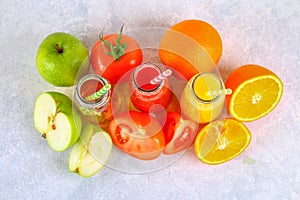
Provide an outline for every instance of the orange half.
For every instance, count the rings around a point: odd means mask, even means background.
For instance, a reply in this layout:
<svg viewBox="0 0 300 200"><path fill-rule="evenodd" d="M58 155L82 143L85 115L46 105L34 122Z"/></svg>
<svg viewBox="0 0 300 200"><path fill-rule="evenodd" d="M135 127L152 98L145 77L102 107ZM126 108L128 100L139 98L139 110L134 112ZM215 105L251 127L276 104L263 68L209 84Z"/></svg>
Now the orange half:
<svg viewBox="0 0 300 200"><path fill-rule="evenodd" d="M265 116L273 110L279 102L282 96L283 90L283 85L279 77L269 70L261 66L255 65L245 65L235 70L229 77L226 83L226 88L231 88L233 92L232 95L226 96L227 106L228 110L232 117L240 121L253 121L261 118Z"/></svg>
<svg viewBox="0 0 300 200"><path fill-rule="evenodd" d="M233 117L242 121L253 121L257 119L261 118L266 115L274 109L279 102L281 98L282 94L282 83L277 77L270 75L266 76L262 76L246 81L237 88L233 94L231 100L229 107L229 111Z"/></svg>
<svg viewBox="0 0 300 200"><path fill-rule="evenodd" d="M250 142L252 137L250 132L246 126L242 123L236 120L232 119L224 119L220 120L214 121L207 125L200 131L195 140L194 146L196 155L199 160L207 164L215 165L223 163L232 159L236 157L242 153L248 146Z"/></svg>

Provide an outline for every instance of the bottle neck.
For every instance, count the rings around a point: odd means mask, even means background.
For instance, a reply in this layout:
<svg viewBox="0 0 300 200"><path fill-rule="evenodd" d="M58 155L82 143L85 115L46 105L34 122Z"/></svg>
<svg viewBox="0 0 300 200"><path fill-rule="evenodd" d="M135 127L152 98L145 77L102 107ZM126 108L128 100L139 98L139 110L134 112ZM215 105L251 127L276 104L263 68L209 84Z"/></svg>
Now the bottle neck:
<svg viewBox="0 0 300 200"><path fill-rule="evenodd" d="M93 110L96 109L101 111L102 107L104 109L109 102L111 94L111 90L102 95L100 98L93 101L88 101L84 98L87 96L83 94L89 90L93 90L88 92L91 93L97 92L97 86L99 85L103 87L104 85L108 84L108 81L102 77L98 75L94 74L88 74L81 78L78 83L76 87L76 99L79 106L85 108Z"/></svg>
<svg viewBox="0 0 300 200"><path fill-rule="evenodd" d="M143 63L143 64L136 68L135 69L133 72L132 77L132 84L134 87L136 89L141 92L147 93L154 92L160 89L163 85L165 81L163 80L160 81L155 84L152 84L150 83L152 79L153 79L157 76L162 73L162 71L159 67L152 63Z"/></svg>
<svg viewBox="0 0 300 200"><path fill-rule="evenodd" d="M193 95L196 100L200 102L205 104L209 104L214 102L221 98L223 96L225 96L225 94L220 94L219 91L223 91L225 87L223 82L221 78L216 75L212 73L206 72L208 73L200 73L196 75L195 76L192 80L191 85L191 90ZM216 90L218 93L215 93Z"/></svg>

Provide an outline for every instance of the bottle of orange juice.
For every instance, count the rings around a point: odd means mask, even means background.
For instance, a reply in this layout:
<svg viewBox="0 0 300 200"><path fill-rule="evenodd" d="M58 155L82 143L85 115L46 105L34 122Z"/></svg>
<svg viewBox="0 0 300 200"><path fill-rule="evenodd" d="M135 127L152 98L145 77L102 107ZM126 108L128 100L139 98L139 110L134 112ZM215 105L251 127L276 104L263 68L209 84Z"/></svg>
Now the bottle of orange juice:
<svg viewBox="0 0 300 200"><path fill-rule="evenodd" d="M181 106L183 114L185 115L194 121L201 123L207 123L215 119L220 115L223 108L225 97L225 87L223 82L221 78L216 75L212 73L201 73L195 75L190 79L185 87L181 97Z"/></svg>

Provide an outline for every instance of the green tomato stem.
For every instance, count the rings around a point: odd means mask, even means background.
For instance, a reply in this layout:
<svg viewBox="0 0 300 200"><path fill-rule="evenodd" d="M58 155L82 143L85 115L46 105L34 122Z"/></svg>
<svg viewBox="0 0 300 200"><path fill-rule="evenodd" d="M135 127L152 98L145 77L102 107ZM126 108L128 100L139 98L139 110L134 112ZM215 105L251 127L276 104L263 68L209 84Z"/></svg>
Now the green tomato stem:
<svg viewBox="0 0 300 200"><path fill-rule="evenodd" d="M113 57L114 60L119 60L125 53L127 47L127 43L125 43L121 45L120 42L121 44L122 35L124 24L123 24L120 30L120 33L114 47L110 42L109 42L105 40L104 41L103 32L102 30L100 34L99 33L99 38L102 42L102 47L105 54ZM106 48L106 46L108 47L110 51L109 52Z"/></svg>

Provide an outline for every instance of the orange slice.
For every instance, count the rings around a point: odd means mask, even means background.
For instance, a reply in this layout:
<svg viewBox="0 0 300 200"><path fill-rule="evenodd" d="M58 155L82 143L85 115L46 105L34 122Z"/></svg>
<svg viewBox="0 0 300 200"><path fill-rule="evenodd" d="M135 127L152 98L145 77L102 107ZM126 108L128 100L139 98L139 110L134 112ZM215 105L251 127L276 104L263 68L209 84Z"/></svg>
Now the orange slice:
<svg viewBox="0 0 300 200"><path fill-rule="evenodd" d="M205 126L199 133L196 138L194 143L195 153L199 160L207 164L215 165L223 163L232 159L236 157L242 153L246 149L249 144L251 140L251 134L247 127L242 123L236 120L232 119L224 119L220 120L214 121Z"/></svg>
<svg viewBox="0 0 300 200"><path fill-rule="evenodd" d="M226 96L226 105L228 110L232 117L240 121L253 121L261 118L265 116L273 110L279 102L281 98L283 91L283 85L281 81L278 76L271 71L261 66L255 65L245 65L238 68L231 73L226 82L226 88L230 88L233 91L231 95Z"/></svg>

